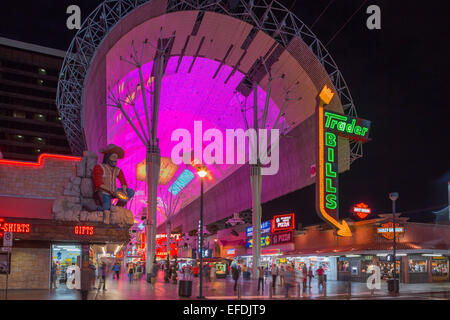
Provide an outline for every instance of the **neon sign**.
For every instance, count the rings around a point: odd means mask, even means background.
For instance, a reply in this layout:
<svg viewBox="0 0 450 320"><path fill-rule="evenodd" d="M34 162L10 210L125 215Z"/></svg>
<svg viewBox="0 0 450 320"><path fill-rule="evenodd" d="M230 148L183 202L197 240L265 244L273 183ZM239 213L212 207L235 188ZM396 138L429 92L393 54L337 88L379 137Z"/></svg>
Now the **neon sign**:
<svg viewBox="0 0 450 320"><path fill-rule="evenodd" d="M365 219L367 216L371 214L371 210L368 206L367 204L363 203L358 203L360 204L356 204L353 208L353 212L357 217L361 219Z"/></svg>
<svg viewBox="0 0 450 320"><path fill-rule="evenodd" d="M32 162L22 161L10 160L0 159L0 164L15 165L21 166L36 167L42 167L43 165L43 161L45 158L49 158L66 160L77 161L81 161L80 157L67 156L63 155L49 154L41 154L38 159L38 162Z"/></svg>
<svg viewBox="0 0 450 320"><path fill-rule="evenodd" d="M30 224L20 223L14 223L4 222L4 219L0 219L0 235L4 232L24 233L30 233Z"/></svg>
<svg viewBox="0 0 450 320"><path fill-rule="evenodd" d="M232 256L236 255L236 250L234 247L233 249L229 249L226 251L226 255L228 256Z"/></svg>
<svg viewBox="0 0 450 320"><path fill-rule="evenodd" d="M274 232L278 231L291 230L295 228L295 217L294 213L290 213L292 214L277 215L273 217L271 231Z"/></svg>
<svg viewBox="0 0 450 320"><path fill-rule="evenodd" d="M285 231L277 233L272 234L271 240L271 244L274 245L285 243L289 243L293 241L293 231L291 230L289 231Z"/></svg>
<svg viewBox="0 0 450 320"><path fill-rule="evenodd" d="M389 223L382 224L380 225L382 226L377 228L377 233L384 237L385 238L391 240L394 238L394 233L393 222L387 222ZM396 238L399 234L403 234L405 231L403 226L401 226L397 223L396 222L395 229L395 234Z"/></svg>
<svg viewBox="0 0 450 320"><path fill-rule="evenodd" d="M94 227L92 226L75 226L74 229L74 233L77 235L87 235L92 236L94 233Z"/></svg>
<svg viewBox="0 0 450 320"><path fill-rule="evenodd" d="M347 223L343 220L339 223L338 174L338 136L353 140L368 141L370 121L351 117L324 110L324 105L329 104L335 94L325 85L319 96L319 102L316 109L317 149L316 159L318 159L318 175L316 175L316 210L318 215L325 221L333 225L337 230L338 235L348 237L353 235Z"/></svg>
<svg viewBox="0 0 450 320"><path fill-rule="evenodd" d="M268 246L271 244L271 238L270 234L268 235L262 235L261 238L261 247ZM246 242L246 248L252 248L253 240L252 238L248 238Z"/></svg>
<svg viewBox="0 0 450 320"><path fill-rule="evenodd" d="M176 180L169 188L168 190L175 196L184 188L194 179L194 175L190 170L186 169L185 169Z"/></svg>
<svg viewBox="0 0 450 320"><path fill-rule="evenodd" d="M270 233L271 229L271 220L269 220L262 223L261 224L261 234ZM251 226L246 228L246 237L248 238L252 237L252 235L253 227Z"/></svg>

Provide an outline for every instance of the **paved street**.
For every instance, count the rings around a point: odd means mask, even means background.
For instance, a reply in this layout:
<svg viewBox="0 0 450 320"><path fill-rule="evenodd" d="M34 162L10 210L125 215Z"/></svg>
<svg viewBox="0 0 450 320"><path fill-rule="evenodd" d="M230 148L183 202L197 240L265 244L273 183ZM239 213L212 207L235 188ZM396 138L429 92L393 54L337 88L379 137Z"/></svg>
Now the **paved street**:
<svg viewBox="0 0 450 320"><path fill-rule="evenodd" d="M387 284L383 282L381 289L372 293L363 283L351 283L351 296L348 295L348 283L339 281L328 281L325 292L318 289L317 281L313 280L312 287L304 291L300 289L300 298L298 294L298 288L291 288L288 299L311 299L316 300L329 299L333 300L342 299L417 299L438 300L450 298L450 283L416 284L401 284L399 297L389 296L387 289ZM157 283L153 286L143 279L139 281L135 280L129 284L126 274L122 274L121 280L112 280L110 275L107 279L106 292L93 290L89 294L88 300L154 300L195 299L198 295L198 278L194 278L191 298L179 298L178 293L178 286L172 283L163 283L163 273L159 271ZM61 287L55 291L43 290L8 290L8 300L70 300L79 299L79 293L75 290L71 290ZM233 292L233 282L229 276L227 279L218 279L213 283L204 281L203 295L209 300L231 300L238 299L237 292ZM258 295L256 281L245 280L241 278L239 282L241 289L241 299L258 299L265 300L269 299L268 281L266 281L264 294ZM285 299L284 288L278 286L271 299ZM5 292L1 291L0 298L5 300Z"/></svg>

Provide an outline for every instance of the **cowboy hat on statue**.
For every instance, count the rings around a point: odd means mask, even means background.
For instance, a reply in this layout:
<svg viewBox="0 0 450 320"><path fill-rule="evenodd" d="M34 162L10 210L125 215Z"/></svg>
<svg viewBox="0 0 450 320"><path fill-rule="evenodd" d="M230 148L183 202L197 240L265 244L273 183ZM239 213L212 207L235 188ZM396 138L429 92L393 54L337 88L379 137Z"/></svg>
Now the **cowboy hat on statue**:
<svg viewBox="0 0 450 320"><path fill-rule="evenodd" d="M95 166L93 170L93 178L96 192L101 204L97 211L111 210L111 201L116 198L119 200L116 206L124 207L127 201L132 198L134 194L134 190L128 188L124 175L121 169L117 167L117 159L124 159L124 150L120 147L113 144L110 144L105 148L98 151L104 154L103 163ZM116 184L117 178L120 182L121 186L121 190L117 189Z"/></svg>

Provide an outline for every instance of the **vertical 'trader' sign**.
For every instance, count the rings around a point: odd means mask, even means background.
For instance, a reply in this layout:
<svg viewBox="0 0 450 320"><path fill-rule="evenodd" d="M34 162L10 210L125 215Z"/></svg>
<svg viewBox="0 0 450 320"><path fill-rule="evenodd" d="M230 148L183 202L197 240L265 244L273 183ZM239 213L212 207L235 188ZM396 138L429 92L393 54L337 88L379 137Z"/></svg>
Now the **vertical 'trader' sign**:
<svg viewBox="0 0 450 320"><path fill-rule="evenodd" d="M370 121L362 119L350 117L325 110L325 105L329 104L335 94L325 85L319 96L319 102L316 111L316 123L317 149L316 158L318 161L318 173L316 176L316 209L317 213L321 218L335 227L338 235L348 237L352 235L351 231L347 223L343 220L339 223L339 204L338 181L338 138L339 136L349 139L367 142L370 128Z"/></svg>

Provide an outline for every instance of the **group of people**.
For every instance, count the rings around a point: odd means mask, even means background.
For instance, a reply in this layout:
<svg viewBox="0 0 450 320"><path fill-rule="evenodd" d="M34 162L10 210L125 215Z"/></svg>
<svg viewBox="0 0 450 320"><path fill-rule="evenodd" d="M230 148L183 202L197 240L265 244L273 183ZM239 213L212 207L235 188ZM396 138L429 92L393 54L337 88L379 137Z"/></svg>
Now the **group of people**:
<svg viewBox="0 0 450 320"><path fill-rule="evenodd" d="M145 272L145 267L142 262L139 262L135 263L129 263L128 265L128 269L127 273L128 275L129 281L131 284L133 280L141 280L142 276Z"/></svg>
<svg viewBox="0 0 450 320"><path fill-rule="evenodd" d="M295 285L297 277L300 278L303 286L303 291L306 291L307 287L311 288L311 282L314 275L312 267L307 268L305 264L300 270L300 272L297 276L293 265L289 265L278 267L275 263L270 271L270 273L272 280L272 287L275 291L276 285L278 280L279 285L285 288L285 294L287 297L290 288ZM267 269L260 265L257 269L257 274L258 284L257 289L259 295L260 292L264 293L264 278ZM234 282L234 291L236 291L238 282L242 269L239 264L233 264L231 267L231 275ZM325 271L321 264L315 272L318 282L319 290L323 290L325 287Z"/></svg>

